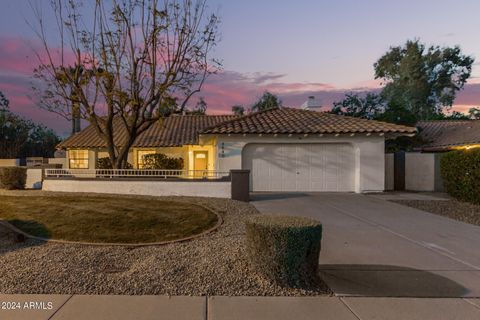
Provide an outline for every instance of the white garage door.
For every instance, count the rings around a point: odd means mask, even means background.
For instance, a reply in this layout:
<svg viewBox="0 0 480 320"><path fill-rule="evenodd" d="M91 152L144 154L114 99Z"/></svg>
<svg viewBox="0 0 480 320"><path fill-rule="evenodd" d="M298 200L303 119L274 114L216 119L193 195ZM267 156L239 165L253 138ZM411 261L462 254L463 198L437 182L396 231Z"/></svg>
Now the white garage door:
<svg viewBox="0 0 480 320"><path fill-rule="evenodd" d="M251 170L251 191L297 191L354 192L355 170L354 148L348 144L249 144L242 150L242 168Z"/></svg>

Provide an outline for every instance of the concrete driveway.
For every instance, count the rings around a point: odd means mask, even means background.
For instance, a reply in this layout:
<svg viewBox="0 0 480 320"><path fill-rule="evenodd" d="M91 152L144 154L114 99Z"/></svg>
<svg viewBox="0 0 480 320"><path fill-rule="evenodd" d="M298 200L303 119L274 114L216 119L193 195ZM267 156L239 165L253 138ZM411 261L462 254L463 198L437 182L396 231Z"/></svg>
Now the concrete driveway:
<svg viewBox="0 0 480 320"><path fill-rule="evenodd" d="M480 297L480 227L474 226L390 202L379 195L372 195L321 193L323 194L254 194L252 204L262 213L297 215L307 216L320 220L324 227L320 265L322 276L337 296L430 297Z"/></svg>

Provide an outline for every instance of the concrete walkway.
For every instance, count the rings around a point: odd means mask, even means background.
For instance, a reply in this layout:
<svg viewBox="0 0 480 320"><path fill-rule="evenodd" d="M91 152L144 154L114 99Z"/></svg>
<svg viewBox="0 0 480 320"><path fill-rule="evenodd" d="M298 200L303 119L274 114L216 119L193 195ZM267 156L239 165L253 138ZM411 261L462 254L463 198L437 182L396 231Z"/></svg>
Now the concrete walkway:
<svg viewBox="0 0 480 320"><path fill-rule="evenodd" d="M480 300L471 299L385 298L323 297L179 297L155 296L102 296L62 295L0 295L0 302L11 302L20 303L21 308L13 310L0 309L0 319L29 320L82 320L86 319L117 320L171 320L241 320L311 320L363 320L370 319L393 320L468 320L480 319Z"/></svg>
<svg viewBox="0 0 480 320"><path fill-rule="evenodd" d="M253 204L263 213L311 216L321 221L324 227L320 265L324 279L337 296L348 297L352 296L369 297L436 297L440 298L471 297L480 297L480 251L478 247L480 240L480 227L467 224L384 200L378 195L338 194L321 194L255 194Z"/></svg>

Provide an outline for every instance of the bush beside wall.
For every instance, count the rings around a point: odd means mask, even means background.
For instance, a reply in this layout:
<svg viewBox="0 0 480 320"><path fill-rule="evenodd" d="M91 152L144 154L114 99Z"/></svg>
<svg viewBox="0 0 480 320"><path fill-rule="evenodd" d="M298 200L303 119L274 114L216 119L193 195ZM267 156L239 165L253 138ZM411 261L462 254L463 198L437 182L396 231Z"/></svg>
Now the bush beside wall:
<svg viewBox="0 0 480 320"><path fill-rule="evenodd" d="M101 158L98 158L97 161L96 165L96 169L113 169L113 167L109 157L105 157ZM131 169L134 167L129 163L127 161L127 165L125 169Z"/></svg>
<svg viewBox="0 0 480 320"><path fill-rule="evenodd" d="M251 264L257 273L281 285L293 286L293 287L309 285L317 281L318 263L321 246L322 226L320 222L311 219L300 217L259 215L249 218L246 223L246 237L247 253Z"/></svg>
<svg viewBox="0 0 480 320"><path fill-rule="evenodd" d="M151 154L145 155L143 160L144 164L144 169L156 169L177 170L182 170L184 167L184 160L181 158L177 158L169 157L164 154L157 153L159 154Z"/></svg>
<svg viewBox="0 0 480 320"><path fill-rule="evenodd" d="M455 198L459 200L473 203L480 204L480 148L474 149L453 151L443 154L440 161L441 173L446 191Z"/></svg>
<svg viewBox="0 0 480 320"><path fill-rule="evenodd" d="M22 167L4 167L0 169L0 188L9 190L18 189L24 189L25 187L27 176L27 169Z"/></svg>

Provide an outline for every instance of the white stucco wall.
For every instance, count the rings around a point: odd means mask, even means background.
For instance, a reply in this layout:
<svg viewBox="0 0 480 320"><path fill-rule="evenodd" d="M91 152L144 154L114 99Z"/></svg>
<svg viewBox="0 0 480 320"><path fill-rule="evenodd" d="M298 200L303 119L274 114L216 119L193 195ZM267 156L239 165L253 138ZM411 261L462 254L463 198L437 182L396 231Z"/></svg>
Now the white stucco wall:
<svg viewBox="0 0 480 320"><path fill-rule="evenodd" d="M356 166L355 171L355 192L383 191L385 187L385 176L384 137L377 134L368 136L364 135L341 135L337 136L331 135L326 135L322 136L316 135L293 135L289 138L288 135L261 135L263 136L255 135L219 135L217 138L217 170L222 171L228 171L232 169L242 169L242 151L245 145L249 143L349 143L353 145L356 154L355 157Z"/></svg>
<svg viewBox="0 0 480 320"><path fill-rule="evenodd" d="M392 153L387 153L389 154L385 154L385 190L394 190L394 154Z"/></svg>
<svg viewBox="0 0 480 320"><path fill-rule="evenodd" d="M53 164L62 165L62 168L67 169L68 169L68 163L67 158L49 158L48 160L48 164Z"/></svg>
<svg viewBox="0 0 480 320"><path fill-rule="evenodd" d="M43 169L27 169L27 176L25 188L30 189L42 189Z"/></svg>
<svg viewBox="0 0 480 320"><path fill-rule="evenodd" d="M13 167L20 166L20 159L0 159L0 167Z"/></svg>
<svg viewBox="0 0 480 320"><path fill-rule="evenodd" d="M114 180L60 180L48 179L43 181L43 191L78 192L115 194L161 196L191 196L206 197L227 198L231 198L231 183L228 181L169 181L136 181Z"/></svg>
<svg viewBox="0 0 480 320"><path fill-rule="evenodd" d="M435 161L436 154L432 153L405 153L405 189L412 191L435 191L435 180L436 176Z"/></svg>

